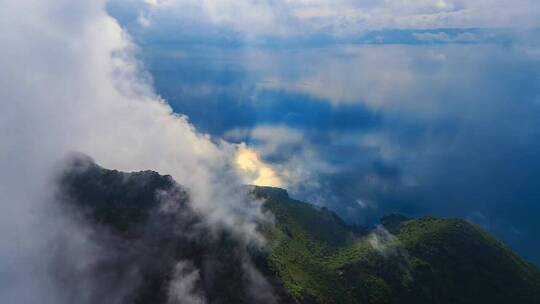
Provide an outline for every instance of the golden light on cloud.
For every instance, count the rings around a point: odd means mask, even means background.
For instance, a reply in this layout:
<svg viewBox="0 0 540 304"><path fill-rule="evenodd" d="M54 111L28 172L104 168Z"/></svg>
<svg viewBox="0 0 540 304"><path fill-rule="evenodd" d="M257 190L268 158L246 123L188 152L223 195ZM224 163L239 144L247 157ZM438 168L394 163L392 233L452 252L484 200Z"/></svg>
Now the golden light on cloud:
<svg viewBox="0 0 540 304"><path fill-rule="evenodd" d="M246 178L248 183L259 186L283 187L283 183L273 168L263 162L256 151L247 147L244 143L239 146L236 158L237 167Z"/></svg>

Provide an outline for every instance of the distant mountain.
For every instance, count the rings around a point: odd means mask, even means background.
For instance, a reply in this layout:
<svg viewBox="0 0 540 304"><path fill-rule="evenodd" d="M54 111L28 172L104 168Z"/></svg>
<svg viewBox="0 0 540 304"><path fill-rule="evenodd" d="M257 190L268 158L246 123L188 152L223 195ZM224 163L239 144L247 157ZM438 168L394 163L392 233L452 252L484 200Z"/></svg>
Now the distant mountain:
<svg viewBox="0 0 540 304"><path fill-rule="evenodd" d="M226 229L215 232L189 205L189 192L169 177L150 171L127 173L102 168L83 156L72 161L61 177L59 194L66 208L95 230L95 240L109 253L96 263L91 286L95 289L95 303L103 303L102 298L115 291L117 282L111 278L124 278L124 273L134 273L133 282L122 297L124 303L183 303L171 301L172 283L179 277L196 274L198 280L189 287L190 296L209 303L526 303L540 303L540 270L520 257L479 227L458 219L443 219L428 217L413 219L398 215L382 217L380 226L370 229L348 225L331 211L292 199L283 188L249 187L245 192L265 201L263 208L275 217L274 224L261 224L259 228L268 241L265 249L244 242ZM186 298L184 303L203 303Z"/></svg>

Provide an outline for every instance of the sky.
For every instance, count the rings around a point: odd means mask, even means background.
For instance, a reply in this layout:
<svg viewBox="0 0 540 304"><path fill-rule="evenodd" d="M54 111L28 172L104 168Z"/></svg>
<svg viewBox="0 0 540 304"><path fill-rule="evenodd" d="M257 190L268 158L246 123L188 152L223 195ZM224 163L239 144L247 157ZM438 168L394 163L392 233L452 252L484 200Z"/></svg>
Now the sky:
<svg viewBox="0 0 540 304"><path fill-rule="evenodd" d="M196 1L184 0L128 1L115 0L108 3L108 10L132 36L139 47L137 56L148 69L157 92L179 113L184 113L199 130L243 147L240 167L248 173L247 182L285 187L294 196L334 210L352 224L372 225L385 213L401 213L413 216L431 215L463 218L483 226L530 260L540 263L540 243L537 239L540 190L540 9L538 1L369 0L365 1L342 0Z"/></svg>

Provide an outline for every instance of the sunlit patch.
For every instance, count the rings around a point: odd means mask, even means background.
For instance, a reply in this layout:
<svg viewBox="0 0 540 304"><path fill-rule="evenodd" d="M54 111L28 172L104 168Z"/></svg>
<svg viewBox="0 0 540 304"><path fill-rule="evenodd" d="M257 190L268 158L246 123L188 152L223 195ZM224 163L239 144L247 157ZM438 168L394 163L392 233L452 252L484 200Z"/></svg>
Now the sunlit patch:
<svg viewBox="0 0 540 304"><path fill-rule="evenodd" d="M236 164L242 175L246 180L246 182L253 185L262 186L283 187L283 182L272 167L264 163L260 158L258 154L255 150L251 149L244 144L240 144L239 147L236 158Z"/></svg>

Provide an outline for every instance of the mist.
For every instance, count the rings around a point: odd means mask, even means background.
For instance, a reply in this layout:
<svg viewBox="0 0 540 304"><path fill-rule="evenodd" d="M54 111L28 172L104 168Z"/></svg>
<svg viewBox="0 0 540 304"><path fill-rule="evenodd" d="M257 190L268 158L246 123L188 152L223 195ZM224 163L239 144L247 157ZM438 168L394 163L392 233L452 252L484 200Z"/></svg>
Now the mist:
<svg viewBox="0 0 540 304"><path fill-rule="evenodd" d="M235 190L241 181L234 165L236 147L198 132L189 122L187 117L175 114L166 102L154 93L149 76L136 58L138 49L129 36L105 10L105 1L2 1L0 13L0 40L3 46L0 50L0 105L0 193L4 210L0 216L0 303L72 303L74 299L66 294L70 289L55 280L51 273L57 265L69 273L69 283L92 288L86 269L98 257L107 255L108 246L92 240L96 230L73 217L56 203L55 177L64 169L66 154L83 151L105 167L127 171L150 169L172 176L176 181L189 189L194 211L214 230L227 229L246 243L264 241L255 230L256 222L267 220L258 203L251 201ZM185 266L177 265L174 276L191 281L196 275L196 269L184 276ZM99 303L121 303L126 295L113 293ZM130 276L116 279L130 285L117 289L128 292L137 283ZM78 303L94 303L95 295L79 295ZM59 250L68 258L56 265L55 255Z"/></svg>

